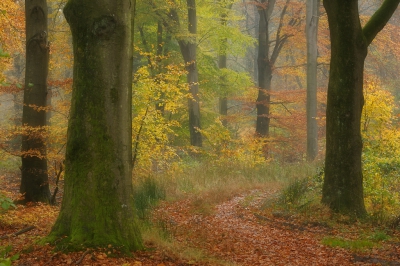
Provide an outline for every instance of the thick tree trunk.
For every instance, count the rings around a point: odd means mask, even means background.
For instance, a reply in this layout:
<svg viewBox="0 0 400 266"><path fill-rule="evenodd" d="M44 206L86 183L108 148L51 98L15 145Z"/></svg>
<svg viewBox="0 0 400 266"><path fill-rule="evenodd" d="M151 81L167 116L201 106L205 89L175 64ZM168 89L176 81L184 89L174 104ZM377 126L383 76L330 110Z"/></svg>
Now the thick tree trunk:
<svg viewBox="0 0 400 266"><path fill-rule="evenodd" d="M27 0L25 4L26 24L26 66L24 96L24 101L22 121L24 132L22 139L22 151L21 155L22 159L21 174L22 172L20 191L24 197L23 202L44 202L48 203L50 200L50 193L48 181L45 135L46 117L46 111L42 109L46 107L47 89L47 82L49 55L49 49L47 39L47 5L46 0Z"/></svg>
<svg viewBox="0 0 400 266"><path fill-rule="evenodd" d="M317 35L319 15L318 8L319 10L319 0L307 0L306 26L307 48L307 110L307 159L312 162L316 157L318 153L318 127L316 117L317 119Z"/></svg>
<svg viewBox="0 0 400 266"><path fill-rule="evenodd" d="M367 52L367 48L377 34L385 25L399 4L400 0L385 0L381 7L371 18L362 30L360 23L357 0L324 0L324 5L327 12L330 30L331 44L331 58L328 91L327 114L326 156L325 163L325 176L323 188L322 202L328 205L333 210L348 214L362 216L366 214L363 196L363 181L361 160L362 144L360 129L362 107L364 102L363 93L363 75L364 63Z"/></svg>
<svg viewBox="0 0 400 266"><path fill-rule="evenodd" d="M189 91L191 96L188 100L189 121L190 141L191 145L201 147L202 145L202 136L199 129L201 129L200 120L200 108L199 95L198 72L196 58L196 47L197 45L194 37L197 32L197 24L196 5L195 0L187 0L188 16L188 28L189 32L192 36L189 37L190 41L187 41L182 39L178 41L186 66L186 70L188 71L187 77L187 81L189 85Z"/></svg>
<svg viewBox="0 0 400 266"><path fill-rule="evenodd" d="M73 248L80 248L87 246L104 247L109 245L127 251L142 248L141 236L134 219L132 177L132 134L131 130L132 78L132 19L134 2L127 0L69 0L63 11L72 31L74 52L74 73L72 103L68 131L65 165L65 188L61 211L49 237L50 241L67 236L59 244L65 243Z"/></svg>
<svg viewBox="0 0 400 266"><path fill-rule="evenodd" d="M361 25L359 20L358 7L358 1L323 0L328 16L331 40L331 57L326 118L326 145L325 176L322 202L328 205L332 209L344 213L362 215L366 213L363 196L363 181L361 163L362 140L360 130L361 114L364 101L363 94L363 77L364 61L367 54L367 45L363 38Z"/></svg>

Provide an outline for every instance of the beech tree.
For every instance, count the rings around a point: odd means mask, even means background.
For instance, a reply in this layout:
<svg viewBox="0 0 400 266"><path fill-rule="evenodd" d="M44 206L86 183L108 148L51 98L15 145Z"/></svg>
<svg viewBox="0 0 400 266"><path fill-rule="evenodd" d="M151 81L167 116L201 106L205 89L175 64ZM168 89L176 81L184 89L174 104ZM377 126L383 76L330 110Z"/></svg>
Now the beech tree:
<svg viewBox="0 0 400 266"><path fill-rule="evenodd" d="M366 214L363 193L363 181L361 160L362 142L360 128L362 108L364 103L363 92L363 80L364 62L367 55L368 47L377 35L384 27L389 20L399 4L400 0L385 0L365 25L361 27L357 0L324 0L323 3L327 13L331 40L331 56L327 103L326 122L326 143L325 176L322 194L322 202L329 206L332 210L353 215L362 216Z"/></svg>
<svg viewBox="0 0 400 266"><path fill-rule="evenodd" d="M227 56L228 40L225 36L220 40L221 42L218 51L218 66L221 70L227 68ZM224 1L220 0L219 2L221 10L220 13L220 20L221 26L225 27L227 25L228 15L228 11L232 8L233 2L231 1ZM222 124L226 127L227 125L227 121L226 117L228 114L228 99L226 94L219 97L219 113L221 116L221 120ZM228 86L225 75L220 75L220 86L223 88Z"/></svg>
<svg viewBox="0 0 400 266"><path fill-rule="evenodd" d="M189 125L190 139L191 145L201 147L202 145L202 136L199 129L201 129L200 118L200 102L199 93L198 70L196 58L197 48L196 36L197 32L197 23L196 0L186 0L187 18L187 32L185 32L181 23L178 12L178 5L175 1L171 1L167 6L168 11L164 12L160 11L159 5L163 5L150 0L149 3L154 9L155 13L162 22L168 32L174 36L177 41L186 66L187 74L187 80L189 88L189 93L190 97L188 100Z"/></svg>
<svg viewBox="0 0 400 266"><path fill-rule="evenodd" d="M319 16L319 0L307 0L306 7L306 27L307 49L307 158L310 162L314 160L318 153L318 136L317 113L317 36Z"/></svg>
<svg viewBox="0 0 400 266"><path fill-rule="evenodd" d="M191 145L201 147L202 145L202 136L199 129L201 129L200 120L200 105L199 90L198 71L196 59L196 49L197 45L196 41L197 27L196 0L187 0L188 22L188 29L190 36L189 38L182 38L178 39L179 46L186 65L186 68L188 72L187 76L187 80L191 97L188 100L189 122L190 141Z"/></svg>
<svg viewBox="0 0 400 266"><path fill-rule="evenodd" d="M286 0L285 4L280 13L279 23L276 32L275 40L271 40L270 25L270 20L277 0L262 0L258 5L259 18L258 45L258 56L257 60L258 66L258 84L259 90L256 105L257 112L256 131L257 135L264 137L269 135L270 119L270 94L272 77L276 61L287 39L292 35L283 33L281 31L284 21L283 19L285 15L290 0ZM274 42L274 46L270 45Z"/></svg>
<svg viewBox="0 0 400 266"><path fill-rule="evenodd" d="M59 216L48 238L52 242L60 238L64 239L59 243L78 248L85 246L106 247L110 245L126 251L142 248L141 236L134 218L132 176L132 116L131 112L132 94L132 46L133 13L135 2L128 0L69 0L64 9L64 13L72 31L74 60L72 101L68 129L65 164L65 180L64 195Z"/></svg>
<svg viewBox="0 0 400 266"><path fill-rule="evenodd" d="M47 82L49 58L49 47L47 39L48 30L47 27L47 4L46 0L31 0L25 2L26 32L26 64L23 108L22 121L23 127L21 157L22 161L21 172L21 180L20 191L23 195L23 202L44 202L49 203L51 198L48 180L47 162L45 138L47 92Z"/></svg>

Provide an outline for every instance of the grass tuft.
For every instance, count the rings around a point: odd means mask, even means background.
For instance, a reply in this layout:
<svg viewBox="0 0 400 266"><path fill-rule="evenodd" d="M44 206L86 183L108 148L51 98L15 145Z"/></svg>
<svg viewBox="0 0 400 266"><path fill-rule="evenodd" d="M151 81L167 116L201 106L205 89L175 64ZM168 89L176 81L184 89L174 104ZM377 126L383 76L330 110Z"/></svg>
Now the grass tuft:
<svg viewBox="0 0 400 266"><path fill-rule="evenodd" d="M363 239L359 240L347 240L343 238L337 237L326 237L322 239L322 244L332 247L338 247L351 250L354 251L364 251L368 249L370 249L376 246L376 243L375 243L370 240Z"/></svg>
<svg viewBox="0 0 400 266"><path fill-rule="evenodd" d="M151 209L159 200L162 200L166 198L165 190L161 184L155 179L149 177L139 182L134 188L134 199L135 209L137 214L140 219L145 220L148 218L148 214Z"/></svg>

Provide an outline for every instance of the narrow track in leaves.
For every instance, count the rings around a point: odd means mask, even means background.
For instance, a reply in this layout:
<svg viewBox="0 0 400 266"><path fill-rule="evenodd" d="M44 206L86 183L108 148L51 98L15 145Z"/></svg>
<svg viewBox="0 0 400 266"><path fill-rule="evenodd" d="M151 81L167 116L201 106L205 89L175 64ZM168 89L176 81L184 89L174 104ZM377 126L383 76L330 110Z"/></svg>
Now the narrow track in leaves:
<svg viewBox="0 0 400 266"><path fill-rule="evenodd" d="M313 224L305 225L299 225L287 218L283 219L272 217L266 217L257 213L263 201L270 196L270 193L262 193L254 191L249 194L237 196L230 200L215 206L214 211L209 215L192 213L190 199L159 207L158 213L168 218L171 225L170 229L177 240L197 248L203 249L209 254L235 265L400 265L400 246L395 247L389 260L372 257L367 254L356 255L347 249L327 247L321 244L321 239L329 233L328 229L323 226ZM249 202L248 198L253 199Z"/></svg>

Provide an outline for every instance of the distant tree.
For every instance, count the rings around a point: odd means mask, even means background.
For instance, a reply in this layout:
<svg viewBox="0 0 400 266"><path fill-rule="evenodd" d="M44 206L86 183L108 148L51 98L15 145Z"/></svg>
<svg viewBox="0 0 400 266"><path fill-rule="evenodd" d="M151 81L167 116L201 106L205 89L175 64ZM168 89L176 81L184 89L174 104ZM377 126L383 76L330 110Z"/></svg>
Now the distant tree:
<svg viewBox="0 0 400 266"><path fill-rule="evenodd" d="M307 0L306 7L306 27L307 49L307 159L312 162L316 157L318 153L318 136L317 113L317 38L319 15L318 9L320 0Z"/></svg>
<svg viewBox="0 0 400 266"><path fill-rule="evenodd" d="M196 0L187 0L188 22L188 30L190 35L188 38L180 39L178 41L182 55L184 59L188 73L187 80L191 97L188 100L189 122L190 140L191 145L201 147L202 145L202 136L199 129L201 129L200 120L200 105L199 90L198 71L196 57L196 49L197 45L196 41L197 27Z"/></svg>
<svg viewBox="0 0 400 266"><path fill-rule="evenodd" d="M284 5L281 11L274 41L271 37L271 17L276 4L276 0L261 0L257 5L259 13L258 47L258 57L257 61L258 65L258 84L259 90L256 105L257 112L256 133L260 136L269 136L270 118L270 94L272 77L276 61L283 47L291 35L281 32L284 22L284 18L290 0L286 0Z"/></svg>
<svg viewBox="0 0 400 266"><path fill-rule="evenodd" d="M33 0L25 2L26 26L26 64L22 122L23 128L21 158L22 158L20 191L23 195L23 202L50 202L50 191L49 189L45 138L46 114L47 84L49 57L49 50L47 22L47 4L46 0Z"/></svg>
<svg viewBox="0 0 400 266"><path fill-rule="evenodd" d="M363 181L361 160L362 142L360 128L362 108L364 103L363 92L363 80L364 62L367 55L367 49L376 36L384 27L398 6L400 0L385 0L364 27L361 26L357 0L323 0L328 17L331 42L331 58L328 91L326 119L326 143L325 176L322 194L322 202L327 205L333 210L338 212L361 216L366 215L363 193Z"/></svg>
<svg viewBox="0 0 400 266"><path fill-rule="evenodd" d="M196 55L197 51L197 44L196 40L197 30L197 23L196 0L186 0L187 16L187 34L182 34L183 30L181 24L176 1L170 1L174 5L170 6L169 4L167 13L162 12L157 8L158 4L153 1L150 2L154 9L157 15L162 21L168 32L173 35L177 41L186 66L187 73L187 80L189 87L190 98L188 100L189 123L190 141L191 145L201 147L202 145L202 136L199 129L201 129L200 118L200 105L199 90L198 71Z"/></svg>
<svg viewBox="0 0 400 266"><path fill-rule="evenodd" d="M71 28L73 40L74 64L72 102L66 147L64 196L59 216L48 238L52 242L57 239L63 239L60 244L80 248L85 246L106 247L110 245L125 251L142 248L142 242L139 230L135 222L133 206L132 165L132 70L133 12L136 1L114 0L69 0L64 9L64 14Z"/></svg>
<svg viewBox="0 0 400 266"><path fill-rule="evenodd" d="M227 68L227 56L228 40L225 36L219 41L221 42L219 47L218 56L218 67L222 70ZM228 11L232 8L233 2L232 0L219 0L221 10L220 15L220 22L222 27L226 27L228 19ZM225 95L219 96L219 113L221 116L222 125L227 126L227 121L226 117L228 114L228 98L224 92ZM228 85L225 76L221 74L220 79L220 86L223 87L221 91L227 91L223 89Z"/></svg>

